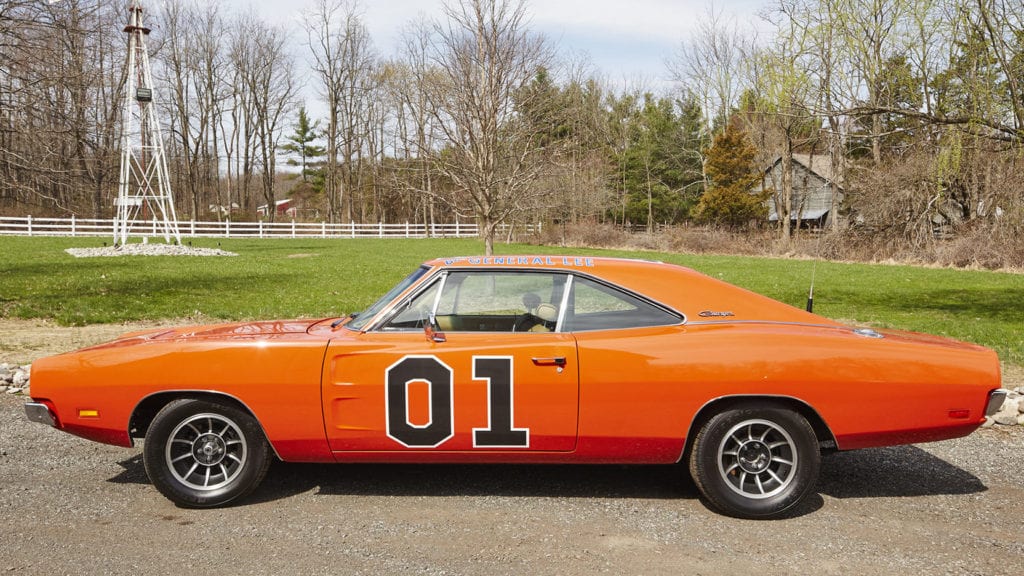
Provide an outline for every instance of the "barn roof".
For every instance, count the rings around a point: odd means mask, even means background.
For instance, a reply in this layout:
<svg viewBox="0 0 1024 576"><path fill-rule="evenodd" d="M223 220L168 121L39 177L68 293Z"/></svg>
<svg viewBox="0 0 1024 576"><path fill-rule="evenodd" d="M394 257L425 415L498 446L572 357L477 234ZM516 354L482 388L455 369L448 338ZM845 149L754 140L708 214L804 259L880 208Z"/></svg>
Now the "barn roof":
<svg viewBox="0 0 1024 576"><path fill-rule="evenodd" d="M842 178L834 179L830 157L826 154L817 154L813 155L807 154L799 154L793 153L793 161L797 162L815 174L827 181L834 181L837 185L842 185ZM779 158L776 163L780 162L782 158Z"/></svg>

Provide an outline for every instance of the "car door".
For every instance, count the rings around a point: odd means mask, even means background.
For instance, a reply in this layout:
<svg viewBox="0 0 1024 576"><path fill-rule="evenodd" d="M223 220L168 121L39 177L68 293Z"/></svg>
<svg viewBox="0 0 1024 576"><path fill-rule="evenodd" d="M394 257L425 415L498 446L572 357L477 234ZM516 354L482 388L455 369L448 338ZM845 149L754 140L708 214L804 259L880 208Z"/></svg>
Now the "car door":
<svg viewBox="0 0 1024 576"><path fill-rule="evenodd" d="M435 453L440 460L453 453L568 452L576 447L579 377L575 339L558 331L557 313L564 291L565 275L484 270L445 273L397 306L394 315L366 331L330 342L324 364L323 397L326 432L332 450L338 453L389 453L400 452ZM433 316L435 331L426 331Z"/></svg>

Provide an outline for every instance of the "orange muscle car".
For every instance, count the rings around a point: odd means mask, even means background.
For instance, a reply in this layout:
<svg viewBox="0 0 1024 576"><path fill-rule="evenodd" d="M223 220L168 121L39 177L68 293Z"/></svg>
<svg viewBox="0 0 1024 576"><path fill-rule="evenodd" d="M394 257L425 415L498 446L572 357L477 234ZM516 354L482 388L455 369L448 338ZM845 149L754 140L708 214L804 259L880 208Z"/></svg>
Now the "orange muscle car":
<svg viewBox="0 0 1024 576"><path fill-rule="evenodd" d="M921 334L850 327L671 264L606 258L547 256L444 258L426 262L365 311L338 319L274 321L155 330L126 335L109 343L43 359L33 365L28 418L89 439L127 447L142 437L146 471L158 490L180 506L213 507L244 497L262 480L272 456L291 462L433 462L686 464L707 502L725 514L770 519L794 507L815 485L821 452L947 439L970 434L1002 403L997 354L979 346Z"/></svg>

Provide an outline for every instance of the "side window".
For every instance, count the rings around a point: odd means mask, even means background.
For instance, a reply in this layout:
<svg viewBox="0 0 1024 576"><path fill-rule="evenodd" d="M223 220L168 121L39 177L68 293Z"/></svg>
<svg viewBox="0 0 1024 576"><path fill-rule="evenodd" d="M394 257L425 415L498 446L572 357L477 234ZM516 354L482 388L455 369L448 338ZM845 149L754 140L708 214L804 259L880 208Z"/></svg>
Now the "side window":
<svg viewBox="0 0 1024 576"><path fill-rule="evenodd" d="M550 332L558 329L559 308L567 277L565 273L525 272L511 272L487 270L450 271L442 281L438 281L404 305L384 326L384 330L401 330L422 329L432 311L440 329L444 331L501 332Z"/></svg>
<svg viewBox="0 0 1024 576"><path fill-rule="evenodd" d="M404 304L399 310L384 326L384 330L400 330L423 329L429 319L429 315L434 305L438 291L443 281L440 279L432 283L432 285Z"/></svg>
<svg viewBox="0 0 1024 576"><path fill-rule="evenodd" d="M575 277L572 286L571 298L572 314L568 316L566 330L581 331L630 328L679 324L683 320L679 316L615 288L581 277Z"/></svg>

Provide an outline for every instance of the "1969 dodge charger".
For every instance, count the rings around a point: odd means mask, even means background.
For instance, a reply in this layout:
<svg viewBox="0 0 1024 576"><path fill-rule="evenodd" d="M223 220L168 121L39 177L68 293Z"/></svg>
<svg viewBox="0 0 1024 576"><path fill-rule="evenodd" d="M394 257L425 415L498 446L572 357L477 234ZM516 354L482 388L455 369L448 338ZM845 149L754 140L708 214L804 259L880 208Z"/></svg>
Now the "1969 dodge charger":
<svg viewBox="0 0 1024 576"><path fill-rule="evenodd" d="M185 327L128 334L112 342L39 360L33 366L28 418L88 439L126 447L142 437L145 469L156 488L179 506L214 507L243 498L262 481L272 457L291 462L686 464L707 504L729 515L771 519L794 507L814 488L822 452L950 439L971 433L1003 402L997 354L987 348L926 335L846 326L675 265L609 258L534 256L437 259L423 264L368 309L348 317Z"/></svg>

